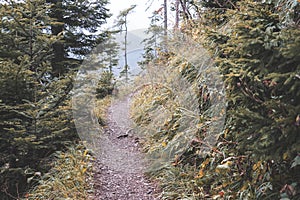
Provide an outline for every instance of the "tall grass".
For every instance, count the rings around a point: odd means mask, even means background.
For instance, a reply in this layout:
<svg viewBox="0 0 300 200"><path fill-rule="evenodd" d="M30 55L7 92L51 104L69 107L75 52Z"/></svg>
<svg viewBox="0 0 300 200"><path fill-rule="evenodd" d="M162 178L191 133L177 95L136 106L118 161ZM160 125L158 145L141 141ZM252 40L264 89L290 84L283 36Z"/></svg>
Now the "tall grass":
<svg viewBox="0 0 300 200"><path fill-rule="evenodd" d="M24 200L38 200L42 199L49 200L53 199L76 200L82 200L93 199L94 191L93 185L94 183L93 177L94 165L93 165L95 157L94 155L97 151L93 149L87 149L84 145L85 141L75 144L67 148L67 150L63 152L56 152L54 161L51 170L43 176L39 173L35 173L34 176L29 178L28 181L37 181L36 186L29 192L25 195ZM107 96L102 99L97 99L95 107L93 111L95 116L100 124L102 128L99 133L100 134L106 123L107 113L107 109L111 103L111 96Z"/></svg>
<svg viewBox="0 0 300 200"><path fill-rule="evenodd" d="M92 162L93 159L89 151L81 144L70 146L65 152L57 152L55 156L56 158L54 164L52 168L49 172L42 176L37 185L33 190L26 194L24 199L28 200L47 199L47 200L56 199L82 200L87 199L92 195ZM36 178L38 174L35 174L35 176L28 179L30 181Z"/></svg>

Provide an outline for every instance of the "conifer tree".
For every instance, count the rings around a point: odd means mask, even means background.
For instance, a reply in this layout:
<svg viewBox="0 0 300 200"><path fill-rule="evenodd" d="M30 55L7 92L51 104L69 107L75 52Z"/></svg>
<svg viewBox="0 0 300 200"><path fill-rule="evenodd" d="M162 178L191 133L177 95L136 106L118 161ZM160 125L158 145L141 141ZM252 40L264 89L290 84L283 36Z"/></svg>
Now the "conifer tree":
<svg viewBox="0 0 300 200"><path fill-rule="evenodd" d="M115 26L119 28L119 30L121 33L124 32L124 60L125 62L123 71L121 73L125 74L125 80L127 83L128 79L128 72L129 70L127 49L128 43L128 22L127 18L129 14L133 11L136 6L137 5L131 5L130 7L120 12L118 16L117 17L117 22Z"/></svg>
<svg viewBox="0 0 300 200"><path fill-rule="evenodd" d="M103 49L103 53L101 54L100 55L102 60L102 64L108 69L111 74L113 73L113 68L117 66L119 61L119 54L120 46L116 41L115 36L114 38L113 33L109 33L106 40L100 44Z"/></svg>
<svg viewBox="0 0 300 200"><path fill-rule="evenodd" d="M10 195L17 199L28 186L27 179L37 171L43 172L47 168L39 163L55 151L64 147L66 142L74 138L75 134L70 113L70 106L67 100L72 86L71 79L67 77L58 79L52 79L50 74L51 70L50 60L53 52L52 45L60 38L49 34L49 28L52 21L45 13L49 10L44 0L18 2L9 1L1 5L0 20L1 36L0 43L4 46L0 53L0 85L1 89L0 94L0 146L1 150L0 163L0 182L1 188L0 199L7 199Z"/></svg>
<svg viewBox="0 0 300 200"><path fill-rule="evenodd" d="M273 190L279 198L279 192L286 183L293 184L299 180L299 176L296 172L300 165L295 163L299 156L299 108L300 94L298 89L300 85L299 77L299 37L300 31L296 24L285 25L278 14L275 4L256 2L246 0L236 4L238 10L230 9L216 17L206 15L207 19L206 23L212 22L206 33L210 42L214 41L215 47L211 42L209 48L217 48L218 54L216 61L225 78L229 103L227 121L226 125L229 131L226 135L227 140L237 141L236 153L249 156L250 161L255 163L254 168L262 163L270 168L270 172L264 172L271 176L263 181L269 181L273 185ZM222 29L221 23L214 21L222 16L228 29ZM265 197L273 191L269 190L264 194L255 193L256 195ZM298 198L294 195L288 194L288 198ZM216 49L212 49L215 53Z"/></svg>
<svg viewBox="0 0 300 200"><path fill-rule="evenodd" d="M89 54L92 50L92 49L105 40L104 34L99 29L100 26L105 23L106 18L110 17L106 8L108 1L106 0L89 1L83 0L74 1L68 0L46 0L50 5L50 17L54 18L55 22L51 24L51 31L53 35L63 35L62 40L58 41L53 45L54 51L54 57L52 61L53 74L56 76L65 72L70 68L76 68L80 64L87 54Z"/></svg>
<svg viewBox="0 0 300 200"><path fill-rule="evenodd" d="M299 59L297 47L299 44L299 29L292 27L286 29L282 29L279 21L278 15L272 15L273 9L272 5L247 2L242 4L240 8L242 13L249 13L249 15L237 14L235 18L236 22L230 34L230 38L223 46L220 61L222 70L226 75L226 80L231 88L231 97L235 106L241 103L246 105L246 107L238 106L237 112L236 125L233 127L240 127L239 133L240 141L243 147L257 151L255 155L258 160L260 156L263 156L259 159L282 159L283 154L289 152L295 152L296 149L292 150L288 150L295 141L297 134L297 128L294 123L300 106L296 103L299 98L299 93L296 88L300 85L296 77L299 70Z"/></svg>
<svg viewBox="0 0 300 200"><path fill-rule="evenodd" d="M159 14L157 11L154 11L152 16L150 17L151 21L150 25L146 31L144 32L146 33L148 37L143 40L142 42L144 45L144 49L143 58L144 60L138 63L138 64L142 66L147 64L150 62L155 60L158 56L158 51L163 48L161 42L163 41L164 31L162 23L163 19Z"/></svg>

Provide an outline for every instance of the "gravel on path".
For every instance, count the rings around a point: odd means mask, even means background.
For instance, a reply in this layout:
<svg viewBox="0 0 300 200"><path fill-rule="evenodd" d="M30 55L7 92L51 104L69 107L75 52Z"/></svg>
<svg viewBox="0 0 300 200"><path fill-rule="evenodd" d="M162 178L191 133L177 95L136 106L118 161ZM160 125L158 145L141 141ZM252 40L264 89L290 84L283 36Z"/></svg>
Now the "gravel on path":
<svg viewBox="0 0 300 200"><path fill-rule="evenodd" d="M131 128L132 123L129 116L130 98L127 97L123 99L114 101L108 111L107 127L97 142L100 148L100 155L98 155L95 162L94 179L94 186L95 192L94 199L101 200L159 200L159 190L156 184L148 179L144 174L147 167L147 162L144 158L146 157L141 152L139 147L138 138Z"/></svg>

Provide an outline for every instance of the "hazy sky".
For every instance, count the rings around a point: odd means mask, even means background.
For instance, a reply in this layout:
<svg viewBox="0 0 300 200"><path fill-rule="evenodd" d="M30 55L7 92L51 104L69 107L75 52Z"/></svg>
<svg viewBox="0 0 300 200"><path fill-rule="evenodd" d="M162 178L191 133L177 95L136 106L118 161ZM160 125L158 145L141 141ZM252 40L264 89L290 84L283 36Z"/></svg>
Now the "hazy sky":
<svg viewBox="0 0 300 200"><path fill-rule="evenodd" d="M142 29L147 29L149 25L150 21L148 17L152 15L153 11L158 10L161 6L162 8L162 2L164 1L158 0L110 0L110 5L109 3L108 7L113 15L108 21L108 26L111 27L116 19L116 18L120 11L121 11L128 8L132 5L137 5L137 6L132 13L128 15L128 21L129 19L128 28L129 30ZM150 7L146 12L146 10L150 5ZM151 2L153 2L152 4L151 6Z"/></svg>
<svg viewBox="0 0 300 200"><path fill-rule="evenodd" d="M149 17L152 16L153 11L159 10L162 6L163 0L110 0L110 4L107 7L113 15L110 19L107 20L106 28L112 27L115 24L116 18L120 12L128 8L132 5L137 5L133 12L128 15L128 31L129 29L128 38L128 44L127 48L128 52L128 57L129 71L131 75L137 74L140 70L136 62L141 60L141 55L143 51L143 46L142 41L146 36L144 32L150 26L150 21ZM124 63L124 59L123 52L120 52L120 59L118 67L114 69L114 72L117 77L119 76L119 72L123 69ZM118 34L116 35L117 41L122 46L123 44L123 36Z"/></svg>

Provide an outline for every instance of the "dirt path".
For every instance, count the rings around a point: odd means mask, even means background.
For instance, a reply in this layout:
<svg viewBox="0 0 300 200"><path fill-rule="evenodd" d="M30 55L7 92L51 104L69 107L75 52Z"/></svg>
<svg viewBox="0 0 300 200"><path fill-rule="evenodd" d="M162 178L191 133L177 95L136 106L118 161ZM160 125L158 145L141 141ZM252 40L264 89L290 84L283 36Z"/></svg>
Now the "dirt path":
<svg viewBox="0 0 300 200"><path fill-rule="evenodd" d="M143 175L146 168L146 163L143 159L143 155L139 149L138 139L134 134L130 127L131 123L129 116L129 104L130 98L126 98L123 100L114 102L109 109L108 116L108 125L102 137L98 141L101 151L101 155L99 155L96 161L95 180L94 189L95 187L95 199L100 200L150 200L159 199L157 189L154 183L152 183Z"/></svg>

